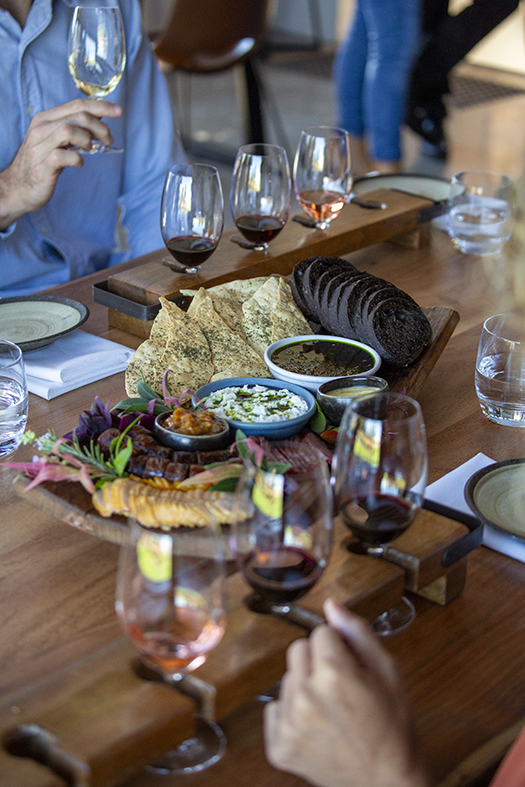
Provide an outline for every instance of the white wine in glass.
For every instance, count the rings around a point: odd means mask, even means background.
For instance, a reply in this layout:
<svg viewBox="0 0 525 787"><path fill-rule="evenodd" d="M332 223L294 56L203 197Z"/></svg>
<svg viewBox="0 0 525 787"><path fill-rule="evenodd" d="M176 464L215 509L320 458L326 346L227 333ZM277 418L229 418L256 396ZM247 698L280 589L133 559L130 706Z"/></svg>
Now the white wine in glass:
<svg viewBox="0 0 525 787"><path fill-rule="evenodd" d="M104 98L116 88L122 76L126 62L126 51L124 27L120 7L88 7L76 6L68 39L68 60L70 73L78 89L91 99L100 100ZM122 152L124 148L116 148L104 145L95 139L89 151L82 151L86 153L113 152Z"/></svg>
<svg viewBox="0 0 525 787"><path fill-rule="evenodd" d="M351 167L350 145L348 133L344 129L320 126L305 129L301 135L294 162L294 185L297 200L307 215L314 220L317 229L327 229L330 223L342 210L350 195L353 181Z"/></svg>

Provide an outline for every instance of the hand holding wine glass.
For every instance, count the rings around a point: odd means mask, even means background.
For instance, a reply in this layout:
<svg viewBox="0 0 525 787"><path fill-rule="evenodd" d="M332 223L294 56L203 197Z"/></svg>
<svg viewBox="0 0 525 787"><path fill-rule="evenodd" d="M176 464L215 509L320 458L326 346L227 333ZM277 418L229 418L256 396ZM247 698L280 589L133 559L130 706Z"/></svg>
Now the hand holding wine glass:
<svg viewBox="0 0 525 787"><path fill-rule="evenodd" d="M171 167L167 174L162 195L161 214L161 231L167 249L179 264L169 260L163 261L178 273L197 274L199 266L209 258L216 248L222 235L224 214L222 189L218 172L215 167L203 164L181 164Z"/></svg>
<svg viewBox="0 0 525 787"><path fill-rule="evenodd" d="M230 200L231 212L237 227L247 240L254 244L254 250L267 250L269 242L277 236L284 226L288 218L291 204L291 179L286 151L278 145L256 143L241 147L237 154L231 183Z"/></svg>
<svg viewBox="0 0 525 787"><path fill-rule="evenodd" d="M332 499L326 460L314 454L305 462L300 471L279 472L275 470L266 470L247 459L237 487L234 505L235 519L232 535L232 546L239 570L255 592L247 600L247 605L258 612L261 608L261 598L270 606L282 607L303 597L319 579L329 559L332 541Z"/></svg>
<svg viewBox="0 0 525 787"><path fill-rule="evenodd" d="M213 524L196 529L191 534L174 531L167 532L144 528L131 522L129 540L121 548L117 578L116 609L125 633L145 664L173 684L204 663L208 654L222 639L226 622L224 607L225 566L219 525ZM216 724L197 716L197 734L147 768L164 773L172 773L198 771L218 761L224 752L225 736Z"/></svg>
<svg viewBox="0 0 525 787"><path fill-rule="evenodd" d="M407 396L389 392L381 392L368 396L359 397L347 407L340 426L332 468L337 509L343 521L359 541L350 547L361 553L380 556L386 544L400 536L411 524L422 504L427 478L427 449L424 423L419 403ZM403 598L403 604L380 615L372 625L377 634L385 635L407 628L416 613L409 599Z"/></svg>
<svg viewBox="0 0 525 787"><path fill-rule="evenodd" d="M68 56L69 70L77 88L90 98L96 100L103 99L116 88L122 76L126 62L126 51L124 27L120 7L86 7L76 6L68 40ZM114 152L122 152L124 148L114 148L94 139L90 149L84 153Z"/></svg>
<svg viewBox="0 0 525 787"><path fill-rule="evenodd" d="M353 182L352 178L349 134L344 129L320 126L305 129L301 134L294 162L294 184L297 200L308 216L315 220L317 229L327 229L330 223L342 210L350 195Z"/></svg>

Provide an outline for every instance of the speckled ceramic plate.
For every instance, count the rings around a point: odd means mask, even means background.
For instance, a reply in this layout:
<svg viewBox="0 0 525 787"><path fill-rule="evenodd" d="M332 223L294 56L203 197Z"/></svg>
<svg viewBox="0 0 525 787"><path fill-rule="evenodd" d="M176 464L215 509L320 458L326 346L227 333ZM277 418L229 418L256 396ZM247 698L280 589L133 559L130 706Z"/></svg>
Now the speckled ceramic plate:
<svg viewBox="0 0 525 787"><path fill-rule="evenodd" d="M465 489L465 498L472 511L483 521L494 529L525 543L525 458L520 458L492 464L474 474L467 483Z"/></svg>
<svg viewBox="0 0 525 787"><path fill-rule="evenodd" d="M38 349L45 346L78 327L87 320L90 311L82 303L65 297L35 295L0 299L0 336L18 345L25 352Z"/></svg>

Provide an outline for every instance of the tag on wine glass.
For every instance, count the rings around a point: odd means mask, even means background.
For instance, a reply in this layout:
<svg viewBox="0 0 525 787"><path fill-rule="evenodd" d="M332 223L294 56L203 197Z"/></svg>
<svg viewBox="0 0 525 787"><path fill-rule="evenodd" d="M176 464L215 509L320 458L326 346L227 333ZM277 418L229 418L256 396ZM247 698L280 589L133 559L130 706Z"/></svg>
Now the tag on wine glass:
<svg viewBox="0 0 525 787"><path fill-rule="evenodd" d="M172 538L167 534L163 535L144 533L140 536L137 546L137 561L141 572L145 578L153 582L164 582L170 580L172 576Z"/></svg>

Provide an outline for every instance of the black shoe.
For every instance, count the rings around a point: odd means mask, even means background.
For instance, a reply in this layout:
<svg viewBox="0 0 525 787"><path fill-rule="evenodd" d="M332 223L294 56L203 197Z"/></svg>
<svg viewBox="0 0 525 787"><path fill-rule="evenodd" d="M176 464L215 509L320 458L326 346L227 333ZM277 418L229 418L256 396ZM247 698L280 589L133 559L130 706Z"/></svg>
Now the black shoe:
<svg viewBox="0 0 525 787"><path fill-rule="evenodd" d="M443 128L443 121L446 115L445 108L438 105L431 107L415 106L409 106L405 120L408 126L417 134L422 137L423 141L422 152L426 155L442 159L446 159L447 153L447 143Z"/></svg>

